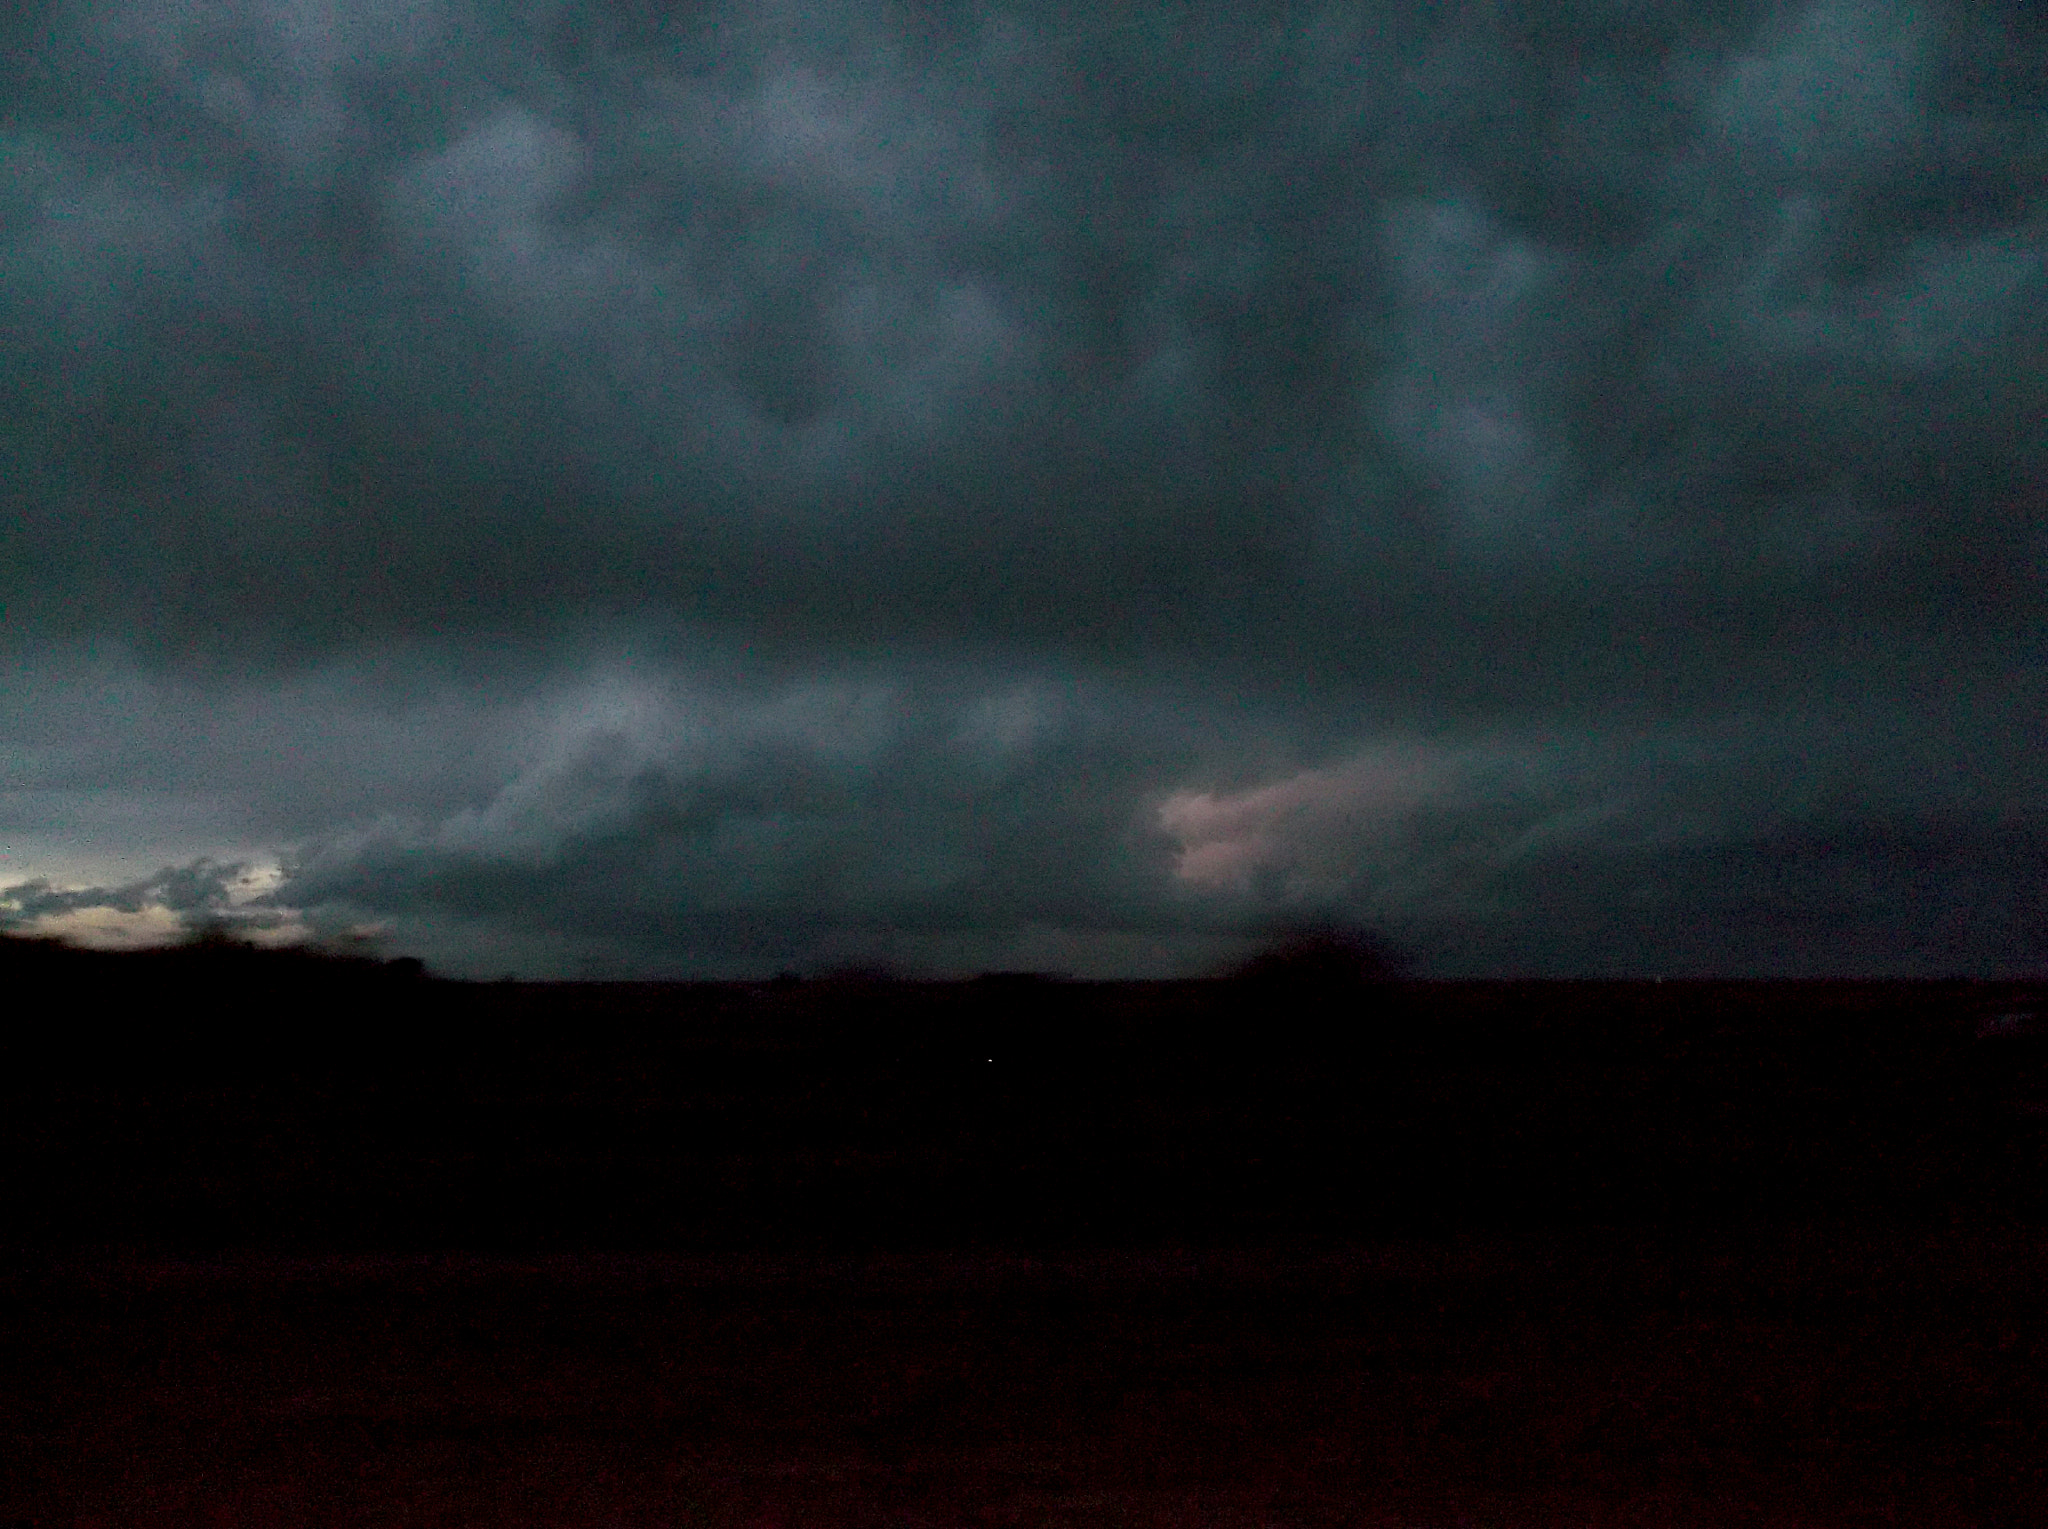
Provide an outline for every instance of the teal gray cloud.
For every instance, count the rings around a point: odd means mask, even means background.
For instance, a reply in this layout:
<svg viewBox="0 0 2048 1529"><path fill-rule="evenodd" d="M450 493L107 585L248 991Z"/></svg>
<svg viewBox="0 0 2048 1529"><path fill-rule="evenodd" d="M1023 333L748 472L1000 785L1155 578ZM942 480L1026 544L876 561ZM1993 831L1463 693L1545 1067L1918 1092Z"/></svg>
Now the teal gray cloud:
<svg viewBox="0 0 2048 1529"><path fill-rule="evenodd" d="M263 866L276 916L374 924L448 962L470 948L542 969L729 970L876 956L941 967L1037 960L1105 971L1197 965L1296 905L1377 920L1445 969L2013 969L2042 959L2033 893L2048 494L2048 273L2043 273L2048 35L2029 6L1507 4L1061 7L151 1L17 12L0 87L0 629L13 679L0 706L0 882L108 897L197 860Z"/></svg>

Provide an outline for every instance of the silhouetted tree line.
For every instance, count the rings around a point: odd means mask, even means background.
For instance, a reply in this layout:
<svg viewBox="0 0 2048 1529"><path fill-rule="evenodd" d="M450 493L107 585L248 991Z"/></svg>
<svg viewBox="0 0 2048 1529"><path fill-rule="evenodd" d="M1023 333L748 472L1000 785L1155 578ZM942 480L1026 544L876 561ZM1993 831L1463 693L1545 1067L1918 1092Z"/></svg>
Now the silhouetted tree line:
<svg viewBox="0 0 2048 1529"><path fill-rule="evenodd" d="M356 952L303 945L264 948L248 940L224 923L205 923L177 944L126 950L91 949L53 938L0 932L0 971L13 981L44 979L125 983L139 981L261 981L271 983L325 983L353 981L414 982L427 977L425 964L415 956L384 959Z"/></svg>
<svg viewBox="0 0 2048 1529"><path fill-rule="evenodd" d="M173 950L104 955L23 938L0 939L0 981L15 1003L0 1037L0 1240L415 1246L633 1246L1186 1243L1355 1238L1462 1225L2048 1213L2048 1105L2036 989L1874 984L1427 983L1407 979L1382 945L1348 930L1309 927L1214 980L1102 983L1005 972L958 984L843 977L753 984L507 984L428 981L418 963L312 950L255 950L213 936Z"/></svg>

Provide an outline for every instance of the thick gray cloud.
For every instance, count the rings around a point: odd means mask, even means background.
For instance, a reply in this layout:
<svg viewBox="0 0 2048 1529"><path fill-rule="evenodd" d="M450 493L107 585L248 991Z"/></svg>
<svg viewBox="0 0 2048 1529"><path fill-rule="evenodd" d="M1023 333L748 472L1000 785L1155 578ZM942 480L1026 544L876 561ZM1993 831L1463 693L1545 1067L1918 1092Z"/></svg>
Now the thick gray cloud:
<svg viewBox="0 0 2048 1529"><path fill-rule="evenodd" d="M5 907L16 917L29 919L99 908L134 914L158 905L175 914L186 914L229 907L232 886L241 873L241 867L218 865L203 858L185 866L167 868L150 877L117 888L66 890L54 889L45 879L16 884L7 889Z"/></svg>
<svg viewBox="0 0 2048 1529"><path fill-rule="evenodd" d="M16 923L136 900L162 864L264 867L250 915L369 926L460 968L740 971L837 959L1154 971L1212 958L1261 922L1308 905L1377 919L1442 970L2000 970L2040 963L2043 573L2048 573L2048 35L2029 6L1504 4L1116 8L151 0L17 12L0 112L0 630L15 680L0 699L0 818Z"/></svg>

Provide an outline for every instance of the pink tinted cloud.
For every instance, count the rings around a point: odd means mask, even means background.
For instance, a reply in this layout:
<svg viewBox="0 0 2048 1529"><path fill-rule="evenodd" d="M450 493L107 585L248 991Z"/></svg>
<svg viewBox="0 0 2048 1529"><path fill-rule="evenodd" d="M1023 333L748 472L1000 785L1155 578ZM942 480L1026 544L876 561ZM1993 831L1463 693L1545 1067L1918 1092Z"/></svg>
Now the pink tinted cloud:
<svg viewBox="0 0 2048 1529"><path fill-rule="evenodd" d="M1233 793L1184 790L1173 793L1157 808L1160 827L1182 843L1175 870L1182 882L1208 888L1243 886L1264 869L1306 867L1329 857L1333 849L1350 848L1395 831L1445 783L1446 762L1439 752L1412 746L1394 746L1368 751L1336 766L1303 770L1273 783Z"/></svg>

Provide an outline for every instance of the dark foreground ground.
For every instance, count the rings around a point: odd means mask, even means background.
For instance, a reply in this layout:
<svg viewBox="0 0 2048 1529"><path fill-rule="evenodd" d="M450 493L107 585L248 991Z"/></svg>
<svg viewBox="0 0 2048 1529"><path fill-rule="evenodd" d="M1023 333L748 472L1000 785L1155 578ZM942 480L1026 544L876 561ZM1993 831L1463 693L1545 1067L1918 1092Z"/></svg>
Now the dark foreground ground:
<svg viewBox="0 0 2048 1529"><path fill-rule="evenodd" d="M2038 989L2018 985L1266 987L814 984L758 989L463 987L369 966L256 965L215 953L112 966L7 950L22 1014L0 1050L0 1524L66 1525L1445 1525L2032 1525L2048 1522L2048 1264Z"/></svg>
<svg viewBox="0 0 2048 1529"><path fill-rule="evenodd" d="M2041 1307L2048 1253L2038 1235L1926 1232L1903 1238L1814 1229L1735 1242L1650 1243L1635 1237L1477 1239L1321 1254L922 1255L892 1258L631 1257L134 1260L57 1269L10 1301L12 1481L0 1509L36 1525L417 1526L956 1525L2037 1525L2047 1488Z"/></svg>

